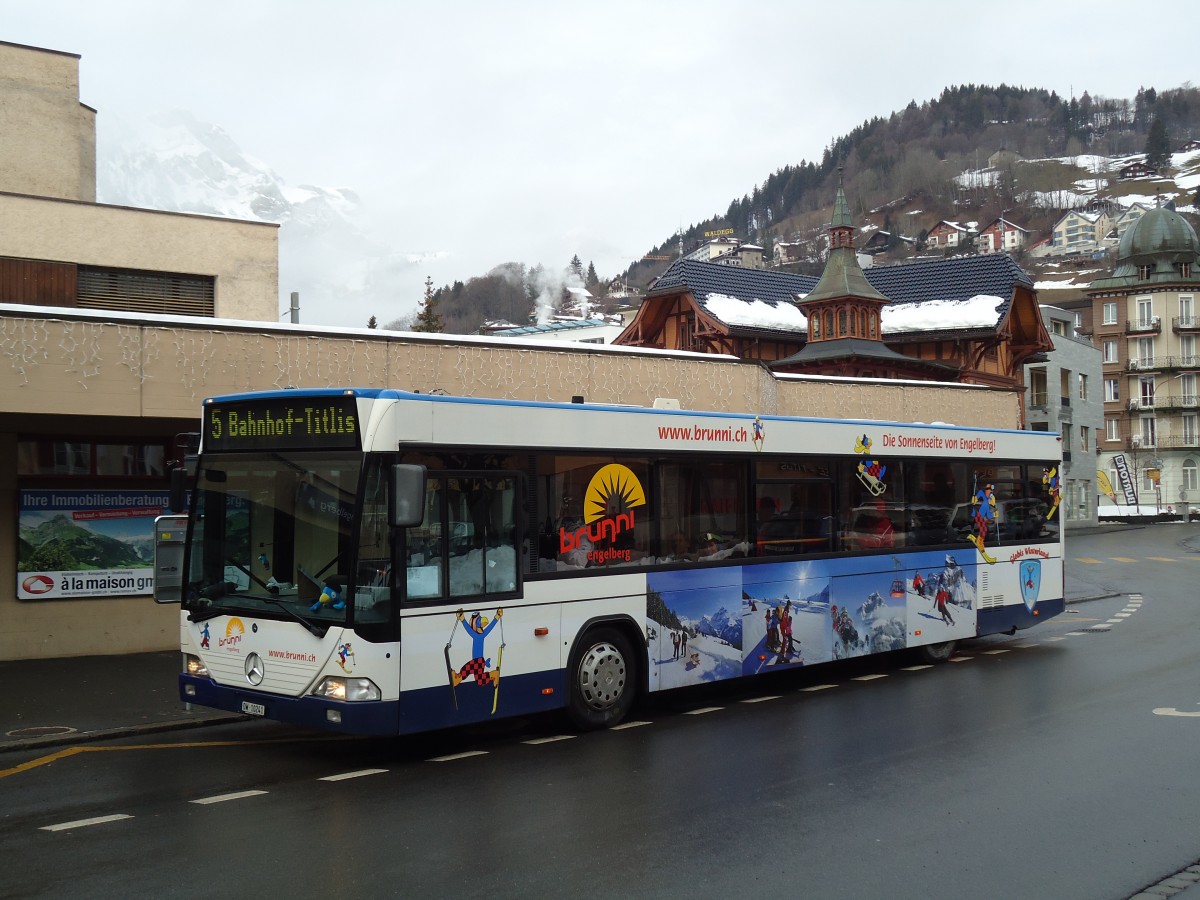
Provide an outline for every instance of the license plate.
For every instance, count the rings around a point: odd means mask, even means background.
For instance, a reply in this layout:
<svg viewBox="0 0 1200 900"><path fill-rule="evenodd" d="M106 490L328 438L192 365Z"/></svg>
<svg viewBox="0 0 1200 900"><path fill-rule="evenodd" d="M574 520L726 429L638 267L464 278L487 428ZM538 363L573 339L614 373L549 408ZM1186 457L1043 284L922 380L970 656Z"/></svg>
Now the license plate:
<svg viewBox="0 0 1200 900"><path fill-rule="evenodd" d="M265 705L246 701L241 701L241 712L248 715L261 716L265 716Z"/></svg>

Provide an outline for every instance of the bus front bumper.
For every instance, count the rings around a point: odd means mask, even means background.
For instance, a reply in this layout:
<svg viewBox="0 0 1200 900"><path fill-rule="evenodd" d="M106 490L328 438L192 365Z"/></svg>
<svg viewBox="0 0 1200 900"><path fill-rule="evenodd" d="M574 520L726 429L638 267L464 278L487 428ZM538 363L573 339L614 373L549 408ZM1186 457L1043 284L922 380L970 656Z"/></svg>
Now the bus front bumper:
<svg viewBox="0 0 1200 900"><path fill-rule="evenodd" d="M399 701L374 701L346 702L311 696L291 697L220 685L209 678L182 674L179 678L180 699L186 703L243 714L251 718L262 718L308 728L333 730L344 733L366 735L394 735L398 733Z"/></svg>

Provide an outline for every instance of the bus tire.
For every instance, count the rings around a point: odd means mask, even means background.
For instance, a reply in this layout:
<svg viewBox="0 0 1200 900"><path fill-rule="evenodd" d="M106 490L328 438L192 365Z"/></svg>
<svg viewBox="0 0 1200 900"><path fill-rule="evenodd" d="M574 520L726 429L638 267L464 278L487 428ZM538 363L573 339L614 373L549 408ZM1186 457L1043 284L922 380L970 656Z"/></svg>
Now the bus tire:
<svg viewBox="0 0 1200 900"><path fill-rule="evenodd" d="M586 633L577 645L568 674L570 681L567 711L572 723L583 731L609 727L620 723L632 706L636 694L637 676L636 664L631 643L620 631L610 628L600 628Z"/></svg>
<svg viewBox="0 0 1200 900"><path fill-rule="evenodd" d="M957 645L957 641L947 641L945 642L924 645L918 648L920 656L925 662L933 664L943 663L949 660L953 655Z"/></svg>

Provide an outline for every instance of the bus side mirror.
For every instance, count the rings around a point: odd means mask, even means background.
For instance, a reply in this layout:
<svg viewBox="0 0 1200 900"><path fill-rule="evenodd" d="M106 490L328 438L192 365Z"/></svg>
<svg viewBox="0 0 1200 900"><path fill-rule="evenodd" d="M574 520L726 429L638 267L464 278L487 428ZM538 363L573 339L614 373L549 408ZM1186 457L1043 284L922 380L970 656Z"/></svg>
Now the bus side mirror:
<svg viewBox="0 0 1200 900"><path fill-rule="evenodd" d="M168 509L173 513L181 513L185 511L186 507L187 471L183 468L179 467L170 470L169 477L169 486Z"/></svg>
<svg viewBox="0 0 1200 900"><path fill-rule="evenodd" d="M198 456L192 452L184 456L184 464L170 470L169 475L169 486L168 509L173 513L182 513L186 511L187 499L187 487L189 478L195 475L197 468Z"/></svg>
<svg viewBox="0 0 1200 900"><path fill-rule="evenodd" d="M392 527L403 528L413 527L421 524L424 518L426 483L426 467L418 465L395 464L391 468L391 482L389 520Z"/></svg>

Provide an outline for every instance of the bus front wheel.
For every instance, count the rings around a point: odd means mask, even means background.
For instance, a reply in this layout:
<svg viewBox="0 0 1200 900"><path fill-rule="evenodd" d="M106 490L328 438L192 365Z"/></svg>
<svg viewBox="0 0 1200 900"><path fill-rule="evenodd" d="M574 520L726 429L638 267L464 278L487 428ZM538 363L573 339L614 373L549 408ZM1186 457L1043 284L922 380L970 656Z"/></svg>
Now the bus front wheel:
<svg viewBox="0 0 1200 900"><path fill-rule="evenodd" d="M625 717L632 705L636 689L636 670L631 644L619 631L612 629L599 629L585 634L575 655L569 674L571 681L567 711L572 722L581 729L590 730L616 725Z"/></svg>
<svg viewBox="0 0 1200 900"><path fill-rule="evenodd" d="M945 642L924 645L919 648L920 655L926 662L935 664L946 662L952 657L957 645L957 641L949 641Z"/></svg>

